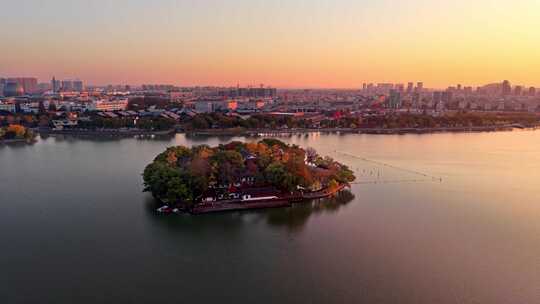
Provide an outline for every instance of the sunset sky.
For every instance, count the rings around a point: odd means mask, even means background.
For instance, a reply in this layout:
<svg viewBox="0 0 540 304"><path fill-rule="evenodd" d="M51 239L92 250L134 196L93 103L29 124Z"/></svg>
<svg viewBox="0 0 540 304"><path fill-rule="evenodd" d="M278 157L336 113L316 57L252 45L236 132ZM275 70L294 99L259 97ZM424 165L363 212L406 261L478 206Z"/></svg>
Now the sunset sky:
<svg viewBox="0 0 540 304"><path fill-rule="evenodd" d="M457 83L476 85L509 79L514 83L540 86L540 0L459 0L445 1L423 0L193 0L19 0L2 2L0 10L0 76L35 76L46 82L54 75L58 78L80 78L90 84L127 83L169 83L179 85L254 85L262 83L279 87L359 87L364 82L393 82L424 81L428 87L442 87Z"/></svg>

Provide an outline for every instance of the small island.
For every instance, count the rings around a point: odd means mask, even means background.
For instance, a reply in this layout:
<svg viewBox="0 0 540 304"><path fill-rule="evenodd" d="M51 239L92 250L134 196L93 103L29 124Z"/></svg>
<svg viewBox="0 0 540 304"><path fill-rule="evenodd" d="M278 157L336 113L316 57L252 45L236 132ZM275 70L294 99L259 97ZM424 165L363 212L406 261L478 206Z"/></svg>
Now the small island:
<svg viewBox="0 0 540 304"><path fill-rule="evenodd" d="M145 191L149 192L164 205L157 212L168 213L189 212L193 214L226 211L281 207L290 206L292 203L331 196L349 186L355 179L353 172L346 166L328 157L322 157L312 148L303 149L295 145L290 145L275 139L266 139L252 143L233 142L215 147L203 145L190 148L182 146L171 147L156 157L154 161L145 168L143 175Z"/></svg>

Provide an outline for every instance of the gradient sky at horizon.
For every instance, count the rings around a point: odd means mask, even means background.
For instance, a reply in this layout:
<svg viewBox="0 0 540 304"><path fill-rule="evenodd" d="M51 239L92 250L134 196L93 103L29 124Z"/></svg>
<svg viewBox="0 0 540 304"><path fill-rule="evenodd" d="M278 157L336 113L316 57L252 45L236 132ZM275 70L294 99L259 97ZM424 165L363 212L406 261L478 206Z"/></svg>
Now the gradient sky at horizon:
<svg viewBox="0 0 540 304"><path fill-rule="evenodd" d="M540 0L462 0L444 1L422 0L227 0L76 0L20 0L0 2L0 76L35 76L46 82L54 75L58 78L80 78L91 84L126 83L167 83L183 85L255 85L262 83L279 87L359 87L364 82L393 82L424 81L428 87L443 87L453 84L479 85L509 79L514 83L540 86Z"/></svg>

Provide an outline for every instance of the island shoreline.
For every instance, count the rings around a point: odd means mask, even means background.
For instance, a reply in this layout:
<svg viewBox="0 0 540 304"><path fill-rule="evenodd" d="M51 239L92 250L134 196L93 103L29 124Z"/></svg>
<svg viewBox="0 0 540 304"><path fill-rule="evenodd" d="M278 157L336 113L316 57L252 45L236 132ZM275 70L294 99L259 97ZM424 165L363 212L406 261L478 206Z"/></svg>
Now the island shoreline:
<svg viewBox="0 0 540 304"><path fill-rule="evenodd" d="M199 205L184 211L193 215L199 215L211 213L217 213L238 211L242 211L262 209L268 209L290 207L294 204L306 202L318 199L322 199L331 197L351 186L347 184L341 184L333 190L324 189L320 191L309 193L302 193L283 197L279 197L275 199L264 200L256 202L247 203L241 200L236 200L223 203L218 203L206 205Z"/></svg>

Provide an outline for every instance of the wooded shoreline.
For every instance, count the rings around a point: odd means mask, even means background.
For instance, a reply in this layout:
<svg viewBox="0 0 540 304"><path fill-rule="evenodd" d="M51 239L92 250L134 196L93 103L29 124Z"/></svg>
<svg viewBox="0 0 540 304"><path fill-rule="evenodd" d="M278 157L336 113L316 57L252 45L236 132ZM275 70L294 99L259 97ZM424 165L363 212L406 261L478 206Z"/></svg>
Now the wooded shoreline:
<svg viewBox="0 0 540 304"><path fill-rule="evenodd" d="M487 132L510 131L517 129L524 129L533 130L538 128L539 126L530 127L517 124L512 124L508 125L497 125L487 126L465 127L445 127L423 128L312 128L290 129L217 129L195 130L179 132L192 135L213 136L219 135L228 136L256 136L262 134L290 134L313 133L321 132L322 133L337 133L335 132L354 134L379 134L384 135L407 134L420 134L445 133Z"/></svg>

